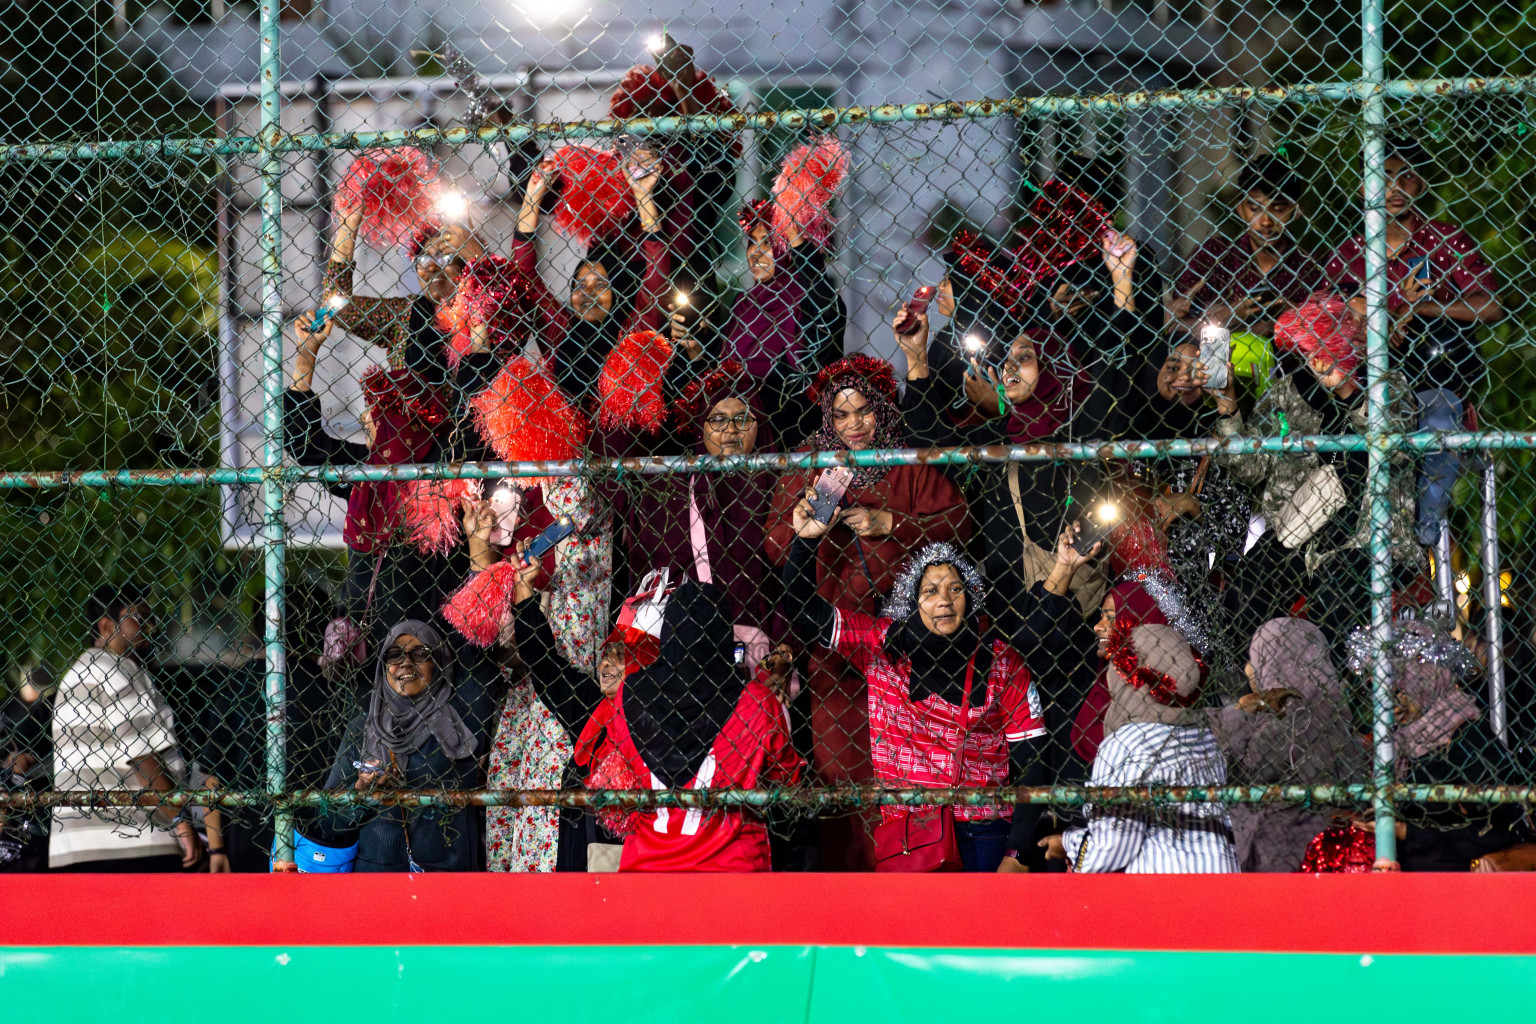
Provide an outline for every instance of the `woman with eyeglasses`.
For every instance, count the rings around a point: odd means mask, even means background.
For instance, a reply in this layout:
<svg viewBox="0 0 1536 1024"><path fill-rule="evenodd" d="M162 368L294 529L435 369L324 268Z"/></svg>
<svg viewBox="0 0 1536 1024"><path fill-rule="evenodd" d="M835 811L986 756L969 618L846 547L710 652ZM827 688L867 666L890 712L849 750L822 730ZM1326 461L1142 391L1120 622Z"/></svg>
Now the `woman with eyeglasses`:
<svg viewBox="0 0 1536 1024"><path fill-rule="evenodd" d="M456 679L454 651L432 624L408 619L392 628L380 651L366 711L349 723L325 788L338 793L372 795L393 790L473 789L481 779L480 757L487 747L487 723L494 709L491 699L471 673ZM320 840L339 846L357 842L356 871L470 871L482 868L480 817L469 808L381 807L339 802L320 811L316 823Z"/></svg>
<svg viewBox="0 0 1536 1024"><path fill-rule="evenodd" d="M773 471L717 473L707 472L630 479L614 490L614 522L621 525L620 542L628 573L628 594L654 569L668 569L675 583L685 576L720 586L733 622L750 636L745 654L750 669L768 654L769 637L779 635L772 620L777 603L777 579L764 553L764 531L777 477ZM691 441L695 454L727 458L774 450L771 428L759 402L756 385L739 362L730 360L687 386L672 407L672 423L683 444Z"/></svg>

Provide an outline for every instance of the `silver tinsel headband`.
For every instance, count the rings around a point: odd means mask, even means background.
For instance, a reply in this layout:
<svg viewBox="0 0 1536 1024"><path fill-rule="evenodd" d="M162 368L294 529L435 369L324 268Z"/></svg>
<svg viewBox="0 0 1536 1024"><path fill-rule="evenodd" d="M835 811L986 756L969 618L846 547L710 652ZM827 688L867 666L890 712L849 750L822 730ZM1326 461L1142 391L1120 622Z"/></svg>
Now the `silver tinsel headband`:
<svg viewBox="0 0 1536 1024"><path fill-rule="evenodd" d="M1481 666L1469 648L1428 623L1416 620L1397 620L1392 625L1392 639L1387 648L1389 658L1400 661L1432 664L1448 669L1459 678L1474 676ZM1370 626L1358 626L1346 637L1347 665L1353 673L1363 676L1369 674L1377 645Z"/></svg>
<svg viewBox="0 0 1536 1024"><path fill-rule="evenodd" d="M917 587L926 569L936 565L950 565L956 569L964 583L972 606L971 615L979 613L984 599L984 583L980 571L956 546L948 542L935 542L927 545L916 552L903 566L897 575L891 591L884 604L883 616L898 622L910 618L917 606Z"/></svg>

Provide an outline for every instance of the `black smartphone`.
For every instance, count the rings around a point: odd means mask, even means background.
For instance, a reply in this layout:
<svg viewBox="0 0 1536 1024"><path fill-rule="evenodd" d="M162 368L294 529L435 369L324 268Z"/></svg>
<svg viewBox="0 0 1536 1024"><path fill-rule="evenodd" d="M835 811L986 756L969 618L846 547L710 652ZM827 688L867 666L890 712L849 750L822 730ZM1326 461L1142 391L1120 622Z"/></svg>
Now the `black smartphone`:
<svg viewBox="0 0 1536 1024"><path fill-rule="evenodd" d="M561 541L575 532L575 524L569 516L561 516L532 540L524 552L524 560L525 564L544 555Z"/></svg>
<svg viewBox="0 0 1536 1024"><path fill-rule="evenodd" d="M1118 507L1111 501L1105 500L1097 503L1076 521L1081 525L1072 542L1073 547L1081 554L1086 554L1092 550L1095 544L1104 543L1106 547L1111 534L1120 522L1121 516Z"/></svg>

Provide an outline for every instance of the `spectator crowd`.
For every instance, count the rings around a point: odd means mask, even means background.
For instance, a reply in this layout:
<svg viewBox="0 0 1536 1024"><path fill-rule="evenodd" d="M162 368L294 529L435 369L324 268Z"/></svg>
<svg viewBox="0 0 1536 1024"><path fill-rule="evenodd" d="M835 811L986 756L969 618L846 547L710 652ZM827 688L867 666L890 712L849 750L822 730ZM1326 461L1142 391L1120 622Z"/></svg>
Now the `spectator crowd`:
<svg viewBox="0 0 1536 1024"><path fill-rule="evenodd" d="M714 275L717 198L735 178L736 142L725 132L556 149L528 168L515 234L504 250L430 204L436 167L415 149L362 152L337 189L330 256L315 310L298 317L282 429L288 455L305 467L672 457L677 471L329 484L345 506L346 580L327 601L297 595L287 614L287 787L322 794L296 813L300 870L1178 872L1521 869L1536 863L1531 825L1520 806L1427 802L1401 806L1396 863L1378 862L1366 808L1270 803L984 803L827 809L794 796L824 787L1263 786L1370 782L1367 452L1253 451L1086 462L1046 458L947 465L867 459L872 450L1365 433L1363 236L1316 254L1298 242L1309 188L1279 155L1256 155L1235 179L1232 232L1199 245L1171 281L1091 181L1044 180L1018 229L996 244L962 230L944 250L946 276L911 299L892 295L895 364L846 349L847 317L835 276L835 206L849 179L849 155L831 135L815 135L788 155L770 193L737 214L751 284L728 303ZM55 682L44 672L11 695L0 718L0 751L11 788L183 792L227 785L187 750L155 676L150 595L130 583L103 586L81 624L88 646ZM1395 774L1400 783L1496 783L1529 779L1523 715L1510 746L1495 740L1478 686L1488 649L1466 622L1431 615L1425 555L1445 538L1458 454L1393 452L1390 464ZM1472 238L1432 216L1432 157L1413 139L1390 139L1387 156L1388 430L1455 430L1471 420L1487 381L1479 330L1502 316L1499 284ZM0 858L11 870L186 871L269 867L271 819L142 798L138 804L8 814ZM363 798L395 790L781 790L783 803L650 809L392 804ZM670 39L657 66L637 66L612 96L614 117L730 111L729 99ZM335 331L378 348L381 363L362 372L365 441L330 432L313 384ZM411 296L364 296L353 287L358 244L408 251L421 287ZM585 254L565 287L552 290L540 269L539 224L549 217ZM844 453L843 466L779 471L741 457L786 452ZM1534 644L1528 632L1506 644L1513 677Z"/></svg>

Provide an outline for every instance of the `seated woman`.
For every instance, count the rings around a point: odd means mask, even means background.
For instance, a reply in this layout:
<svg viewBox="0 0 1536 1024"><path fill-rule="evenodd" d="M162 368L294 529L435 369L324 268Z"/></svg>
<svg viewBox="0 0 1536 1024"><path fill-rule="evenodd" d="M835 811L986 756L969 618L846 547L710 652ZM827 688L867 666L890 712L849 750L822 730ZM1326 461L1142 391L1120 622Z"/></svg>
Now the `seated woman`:
<svg viewBox="0 0 1536 1024"><path fill-rule="evenodd" d="M1208 720L1228 761L1234 785L1321 785L1365 781L1367 749L1354 738L1347 699L1322 632L1314 624L1298 618L1278 618L1267 623L1252 637L1247 670L1252 689L1230 706L1207 710ZM1298 869L1310 840L1329 825L1329 809L1282 805L1234 804L1230 809L1241 870L1252 872L1290 872Z"/></svg>
<svg viewBox="0 0 1536 1024"><path fill-rule="evenodd" d="M778 603L777 578L763 550L764 531L778 478L772 471L678 474L661 477L631 478L612 488L614 521L622 524L622 544L630 578L625 593L635 593L642 578L652 570L667 568L674 581L686 576L720 585L728 597L732 622L767 636L776 632L773 622ZM671 411L681 437L693 443L696 454L729 457L774 450L772 429L758 399L757 381L738 363L730 359L718 369L689 385ZM748 669L753 669L768 653L755 647L747 651Z"/></svg>
<svg viewBox="0 0 1536 1024"><path fill-rule="evenodd" d="M599 788L710 789L791 786L799 781L804 765L792 746L784 707L761 673L750 683L735 662L736 644L721 588L687 579L671 595L664 611L658 659L621 681L605 730L610 746L590 783ZM758 811L748 808L679 810L664 808L625 815L617 830L626 833L619 871L765 871L771 868L769 834Z"/></svg>
<svg viewBox="0 0 1536 1024"><path fill-rule="evenodd" d="M368 710L350 722L326 784L326 789L365 792L387 789L406 791L474 788L481 779L480 757L484 754L492 701L471 676L456 684L454 652L437 630L425 621L407 620L391 628L379 652ZM482 868L479 817L473 809L376 807L337 804L321 809L317 819L322 839L337 845L358 844L354 871L470 871Z"/></svg>
<svg viewBox="0 0 1536 1024"><path fill-rule="evenodd" d="M1105 739L1095 755L1089 786L1216 786L1226 783L1226 763L1213 734L1189 708L1199 696L1204 668L1179 631L1167 625L1142 625L1111 646L1108 674L1110 705L1106 712ZM1040 841L1049 859L1066 860L1072 870L1085 872L1168 873L1222 873L1238 871L1232 828L1223 804L1195 802L1150 808L1086 804L1086 825Z"/></svg>
<svg viewBox="0 0 1536 1024"><path fill-rule="evenodd" d="M951 543L924 546L903 566L880 618L833 605L818 594L815 580L816 542L832 526L814 518L809 491L793 508L795 534L784 569L786 597L798 634L843 655L868 684L868 739L876 781L892 788L1002 785L1010 776L1034 783L1044 762L1030 741L1046 735L1039 701L1023 658L1003 638L982 629L983 587L980 573ZM967 871L996 872L1006 856L1017 859L1020 844L1033 836L1013 837L1012 807L964 806L954 808L959 853ZM900 822L907 810L889 806L882 809L881 823Z"/></svg>

